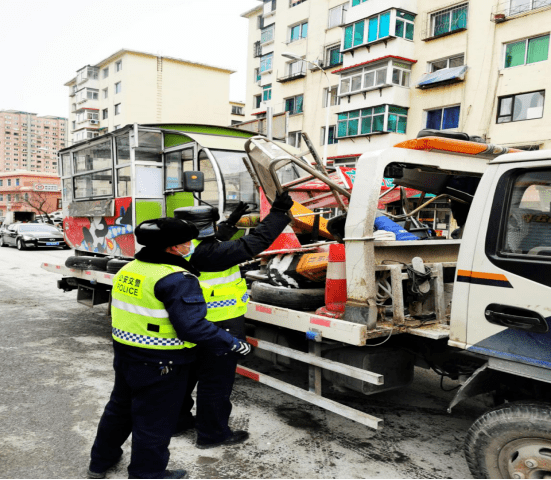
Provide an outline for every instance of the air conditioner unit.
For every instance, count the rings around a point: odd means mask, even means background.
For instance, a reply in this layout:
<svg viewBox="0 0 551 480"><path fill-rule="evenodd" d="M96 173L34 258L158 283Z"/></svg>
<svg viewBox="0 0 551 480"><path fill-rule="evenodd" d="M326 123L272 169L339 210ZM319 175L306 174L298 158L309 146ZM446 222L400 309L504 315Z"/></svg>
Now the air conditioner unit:
<svg viewBox="0 0 551 480"><path fill-rule="evenodd" d="M99 121L97 120L90 120L90 124L94 124L94 125L99 123Z"/></svg>

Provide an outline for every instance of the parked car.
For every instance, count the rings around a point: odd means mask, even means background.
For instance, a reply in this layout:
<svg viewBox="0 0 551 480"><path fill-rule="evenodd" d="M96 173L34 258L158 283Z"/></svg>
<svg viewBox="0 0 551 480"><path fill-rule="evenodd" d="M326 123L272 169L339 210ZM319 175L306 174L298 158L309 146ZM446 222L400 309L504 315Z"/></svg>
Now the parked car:
<svg viewBox="0 0 551 480"><path fill-rule="evenodd" d="M51 225L35 223L18 223L9 225L0 231L0 247L12 246L16 246L20 251L28 248L49 247L61 247L67 249L69 248L64 240L63 233L57 228Z"/></svg>

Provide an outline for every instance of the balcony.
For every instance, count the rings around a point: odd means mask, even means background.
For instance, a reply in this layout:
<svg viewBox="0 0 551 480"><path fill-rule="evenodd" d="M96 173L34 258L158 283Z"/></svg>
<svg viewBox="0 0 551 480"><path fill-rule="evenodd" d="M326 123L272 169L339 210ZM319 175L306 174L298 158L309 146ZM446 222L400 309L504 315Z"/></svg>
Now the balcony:
<svg viewBox="0 0 551 480"><path fill-rule="evenodd" d="M492 9L491 20L496 23L502 23L512 18L515 18L529 14L534 13L551 8L551 0L510 0L499 4Z"/></svg>
<svg viewBox="0 0 551 480"><path fill-rule="evenodd" d="M260 45L263 46L273 43L274 39L275 31L275 25L272 25L262 30L261 35Z"/></svg>
<svg viewBox="0 0 551 480"><path fill-rule="evenodd" d="M303 78L306 76L306 66L305 62L301 62L302 64L301 66L295 69L294 69L286 76L278 78L275 80L279 83L284 83L295 80Z"/></svg>

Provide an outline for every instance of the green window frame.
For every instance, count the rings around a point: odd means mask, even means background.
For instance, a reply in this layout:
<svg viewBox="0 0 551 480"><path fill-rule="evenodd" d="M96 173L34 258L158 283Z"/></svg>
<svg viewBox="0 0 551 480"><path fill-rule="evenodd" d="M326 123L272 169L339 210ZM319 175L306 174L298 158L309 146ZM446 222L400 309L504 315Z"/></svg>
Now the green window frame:
<svg viewBox="0 0 551 480"><path fill-rule="evenodd" d="M407 127L407 108L391 105L380 105L378 106L342 113L338 115L336 139L357 136L362 136L384 132L405 134Z"/></svg>
<svg viewBox="0 0 551 480"><path fill-rule="evenodd" d="M504 68L509 68L517 66L521 66L548 60L549 54L549 42L550 36L548 33L547 35L535 37L511 43L505 45L505 51Z"/></svg>
<svg viewBox="0 0 551 480"><path fill-rule="evenodd" d="M272 85L271 84L263 86L263 91L262 100L265 102L271 100L272 96Z"/></svg>
<svg viewBox="0 0 551 480"><path fill-rule="evenodd" d="M410 14L397 9L396 15L395 36L401 38L413 41L414 33L414 25L415 15Z"/></svg>

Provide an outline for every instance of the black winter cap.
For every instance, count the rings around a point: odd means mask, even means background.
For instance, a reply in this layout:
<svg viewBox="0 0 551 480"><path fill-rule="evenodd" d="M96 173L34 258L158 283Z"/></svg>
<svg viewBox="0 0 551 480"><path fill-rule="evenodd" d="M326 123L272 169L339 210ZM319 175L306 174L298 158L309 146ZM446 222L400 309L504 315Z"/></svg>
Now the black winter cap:
<svg viewBox="0 0 551 480"><path fill-rule="evenodd" d="M136 240L140 244L149 247L159 248L163 249L168 247L185 243L196 238L199 234L199 230L190 222L169 217L165 217L145 221L139 224L135 231Z"/></svg>

